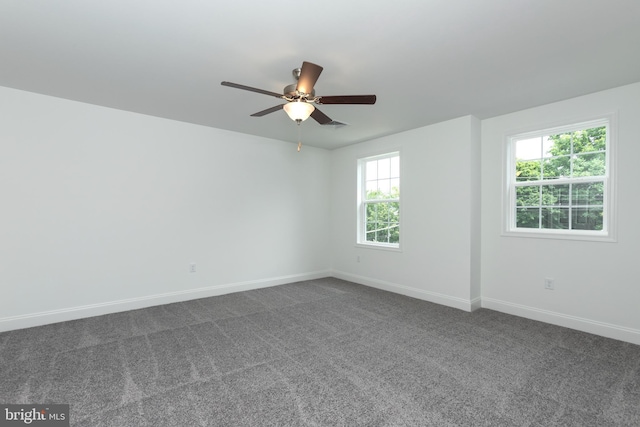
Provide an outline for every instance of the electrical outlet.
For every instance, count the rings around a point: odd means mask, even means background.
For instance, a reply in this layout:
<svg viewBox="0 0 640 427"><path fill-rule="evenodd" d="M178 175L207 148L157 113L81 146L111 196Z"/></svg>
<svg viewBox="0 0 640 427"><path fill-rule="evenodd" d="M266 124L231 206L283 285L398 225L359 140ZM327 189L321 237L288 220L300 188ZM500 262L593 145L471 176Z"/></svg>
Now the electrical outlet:
<svg viewBox="0 0 640 427"><path fill-rule="evenodd" d="M196 263L190 263L189 268L189 272L191 273L195 273L196 271Z"/></svg>
<svg viewBox="0 0 640 427"><path fill-rule="evenodd" d="M544 285L545 289L550 290L554 290L555 288L555 279L547 277L547 278L544 279Z"/></svg>

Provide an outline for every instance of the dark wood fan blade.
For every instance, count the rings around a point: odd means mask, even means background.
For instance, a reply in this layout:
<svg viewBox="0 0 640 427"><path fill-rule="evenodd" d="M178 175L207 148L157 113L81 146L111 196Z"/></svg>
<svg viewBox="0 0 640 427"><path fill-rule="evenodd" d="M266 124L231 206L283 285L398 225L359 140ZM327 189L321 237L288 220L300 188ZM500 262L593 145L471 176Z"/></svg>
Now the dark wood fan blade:
<svg viewBox="0 0 640 427"><path fill-rule="evenodd" d="M267 114L268 114L281 110L285 104L281 104L283 105L279 105L251 114L252 117L261 117Z"/></svg>
<svg viewBox="0 0 640 427"><path fill-rule="evenodd" d="M320 66L306 61L302 65L301 70L296 89L299 92L307 94L311 94L313 90L315 84L321 73L324 68Z"/></svg>
<svg viewBox="0 0 640 427"><path fill-rule="evenodd" d="M319 124L323 125L332 122L332 119L330 118L319 110L319 109L315 108L313 112L311 113L311 117L316 120Z"/></svg>
<svg viewBox="0 0 640 427"><path fill-rule="evenodd" d="M250 91L272 96L279 98L283 98L283 96L284 95L273 92L256 88L251 87L234 83L225 81L224 81L220 83L222 84L221 85L235 88Z"/></svg>
<svg viewBox="0 0 640 427"><path fill-rule="evenodd" d="M370 105L375 104L376 100L376 95L347 95L343 96L325 96L319 97L317 103L322 104L366 104Z"/></svg>

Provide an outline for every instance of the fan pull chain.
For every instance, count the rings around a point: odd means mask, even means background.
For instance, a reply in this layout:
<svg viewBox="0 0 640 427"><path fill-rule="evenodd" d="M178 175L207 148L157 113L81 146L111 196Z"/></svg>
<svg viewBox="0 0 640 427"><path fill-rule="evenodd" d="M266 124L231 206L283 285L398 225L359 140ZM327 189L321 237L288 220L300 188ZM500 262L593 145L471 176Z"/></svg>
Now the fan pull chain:
<svg viewBox="0 0 640 427"><path fill-rule="evenodd" d="M302 145L301 140L301 130L300 125L301 121L299 120L297 120L298 130L298 138L299 142L298 144L297 151L300 152L301 150Z"/></svg>

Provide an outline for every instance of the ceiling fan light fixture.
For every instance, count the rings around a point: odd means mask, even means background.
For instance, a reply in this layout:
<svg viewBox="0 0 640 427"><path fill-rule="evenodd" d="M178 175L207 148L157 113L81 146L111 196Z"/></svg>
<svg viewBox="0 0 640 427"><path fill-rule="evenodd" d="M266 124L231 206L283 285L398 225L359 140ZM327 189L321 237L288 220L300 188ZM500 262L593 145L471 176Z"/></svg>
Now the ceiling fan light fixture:
<svg viewBox="0 0 640 427"><path fill-rule="evenodd" d="M313 105L307 102L303 101L293 101L285 104L283 108L290 118L295 121L303 121L309 118L315 109Z"/></svg>

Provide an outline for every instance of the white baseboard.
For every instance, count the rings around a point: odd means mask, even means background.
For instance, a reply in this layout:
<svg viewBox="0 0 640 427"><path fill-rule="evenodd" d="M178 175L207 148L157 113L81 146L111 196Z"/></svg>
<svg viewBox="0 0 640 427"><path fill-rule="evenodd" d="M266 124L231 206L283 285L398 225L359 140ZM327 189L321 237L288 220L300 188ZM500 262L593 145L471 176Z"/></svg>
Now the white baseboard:
<svg viewBox="0 0 640 427"><path fill-rule="evenodd" d="M470 301L471 305L471 307L470 311L474 311L478 309L482 308L482 298L480 297L476 297Z"/></svg>
<svg viewBox="0 0 640 427"><path fill-rule="evenodd" d="M468 300L439 293L419 289L344 272L326 270L257 280L240 282L120 300L15 316L0 318L0 332L14 330L112 313L138 309L154 306L262 288L300 281L317 279L330 276L372 287L467 311L472 311L481 307L594 334L640 345L640 330L606 323L485 297Z"/></svg>
<svg viewBox="0 0 640 427"><path fill-rule="evenodd" d="M606 323L550 311L485 297L482 297L482 307L526 318L582 331L635 344L640 345L640 330Z"/></svg>
<svg viewBox="0 0 640 427"><path fill-rule="evenodd" d="M131 310L201 298L209 297L262 288L300 281L317 279L330 276L332 272L328 270L308 273L290 275L258 280L239 282L187 290L119 300L42 312L32 313L10 317L0 318L0 332L14 330L71 320Z"/></svg>
<svg viewBox="0 0 640 427"><path fill-rule="evenodd" d="M358 275L334 270L332 275L337 278L372 287L400 294L466 311L472 311L480 307L480 297L473 300L468 300L461 298L415 288Z"/></svg>

